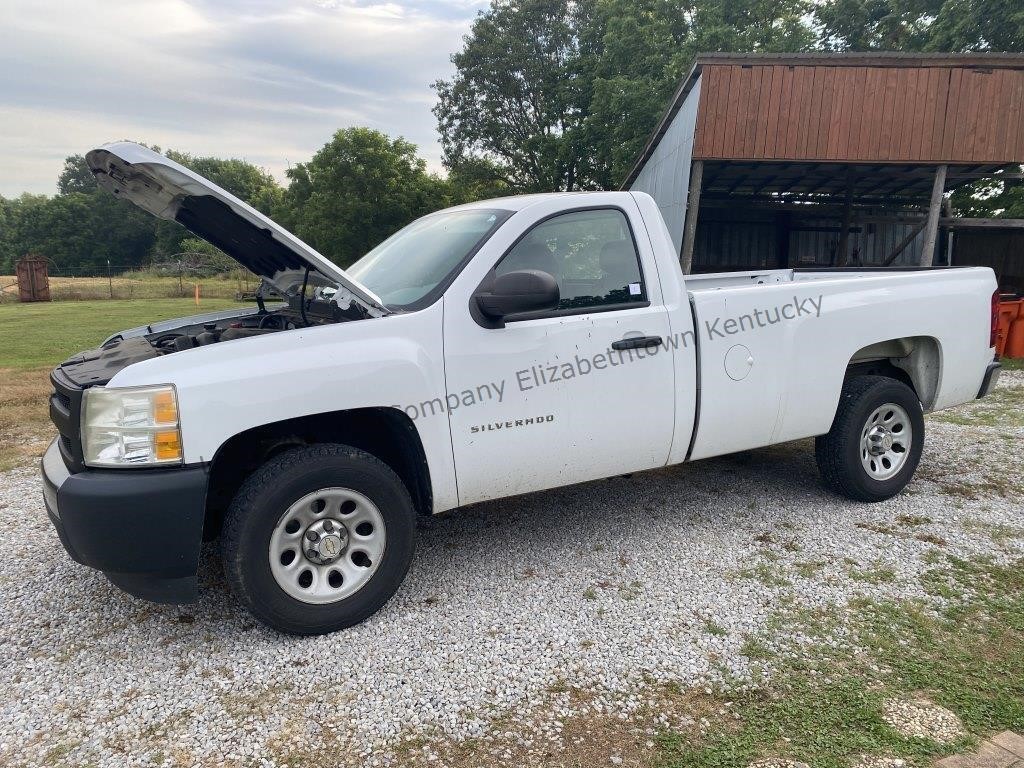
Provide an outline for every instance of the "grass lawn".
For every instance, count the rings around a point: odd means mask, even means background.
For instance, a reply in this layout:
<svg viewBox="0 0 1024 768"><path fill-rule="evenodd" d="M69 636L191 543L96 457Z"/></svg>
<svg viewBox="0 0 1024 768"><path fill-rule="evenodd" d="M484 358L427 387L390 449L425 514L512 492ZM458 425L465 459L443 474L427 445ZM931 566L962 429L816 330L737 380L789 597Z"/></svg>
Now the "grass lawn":
<svg viewBox="0 0 1024 768"><path fill-rule="evenodd" d="M976 426L999 427L1010 429L1017 427L1024 427L1024 413L1020 406L1024 399L1024 386L1000 386L979 402L977 407L968 413L964 413L958 410L944 411L937 413L933 418L948 423L963 426Z"/></svg>
<svg viewBox="0 0 1024 768"><path fill-rule="evenodd" d="M151 322L237 306L235 301L224 299L203 300L198 309L192 299L163 299L95 301L0 305L0 472L40 455L53 433L47 414L47 397L50 390L48 374L53 367L76 352L95 347L113 332Z"/></svg>
<svg viewBox="0 0 1024 768"><path fill-rule="evenodd" d="M159 299L6 304L0 305L0 368L23 368L52 367L76 352L95 347L113 332L157 321L241 305L229 299L204 299L197 309L193 299Z"/></svg>
<svg viewBox="0 0 1024 768"><path fill-rule="evenodd" d="M717 692L714 710L731 712L702 734L666 730L659 738L654 768L743 768L758 758L782 757L807 763L816 768L849 768L862 755L905 759L909 765L926 765L937 756L970 749L977 739L1005 729L1024 729L1024 562L1001 565L986 560L966 561L945 557L922 579L928 592L949 602L937 610L921 601L853 604L845 616L807 617L786 628L810 637L829 634L838 621L844 623L850 648L836 648L824 643L786 653L771 652L758 642L748 642L748 657L771 663L771 677L758 689ZM946 744L897 732L883 718L885 702L921 695L958 713L967 732L961 740Z"/></svg>

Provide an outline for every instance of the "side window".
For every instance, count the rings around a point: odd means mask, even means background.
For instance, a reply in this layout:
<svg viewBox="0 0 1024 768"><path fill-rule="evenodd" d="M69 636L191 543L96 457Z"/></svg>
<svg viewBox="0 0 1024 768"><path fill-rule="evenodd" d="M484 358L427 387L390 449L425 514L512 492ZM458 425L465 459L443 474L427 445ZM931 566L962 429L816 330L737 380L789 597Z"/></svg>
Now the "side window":
<svg viewBox="0 0 1024 768"><path fill-rule="evenodd" d="M625 214L612 208L564 213L537 225L509 252L495 268L496 275L527 269L546 271L554 277L560 288L559 310L645 302L647 297L631 232Z"/></svg>

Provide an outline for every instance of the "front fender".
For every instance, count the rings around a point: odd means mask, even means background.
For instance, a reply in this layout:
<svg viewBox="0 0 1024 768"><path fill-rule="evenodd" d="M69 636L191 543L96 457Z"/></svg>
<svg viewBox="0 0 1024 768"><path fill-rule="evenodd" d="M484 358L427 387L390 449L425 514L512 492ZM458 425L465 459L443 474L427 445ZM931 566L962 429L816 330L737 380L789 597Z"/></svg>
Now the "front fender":
<svg viewBox="0 0 1024 768"><path fill-rule="evenodd" d="M186 464L208 463L224 443L233 436L262 425L321 413L361 408L397 407L402 409L445 396L441 314L441 302L420 312L292 330L209 345L134 364L118 373L110 382L110 387L173 383L178 393L184 455ZM440 510L458 505L447 413L437 412L416 419L434 487L435 509Z"/></svg>

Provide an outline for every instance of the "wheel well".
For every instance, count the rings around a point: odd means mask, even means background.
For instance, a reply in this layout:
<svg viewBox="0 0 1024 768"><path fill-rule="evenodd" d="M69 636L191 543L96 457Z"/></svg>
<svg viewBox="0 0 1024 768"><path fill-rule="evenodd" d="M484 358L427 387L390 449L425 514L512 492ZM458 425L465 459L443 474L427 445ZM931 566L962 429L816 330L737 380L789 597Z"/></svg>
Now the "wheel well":
<svg viewBox="0 0 1024 768"><path fill-rule="evenodd" d="M875 375L888 377L903 382L915 392L926 410L933 406L938 390L941 367L940 348L937 340L931 337L901 337L871 344L857 351L850 360L845 375L846 380L859 375Z"/></svg>
<svg viewBox="0 0 1024 768"><path fill-rule="evenodd" d="M388 464L406 485L418 513L429 515L432 511L432 493L426 455L417 431L411 419L399 410L388 408L368 408L311 415L260 426L233 436L219 448L210 466L204 538L210 540L219 535L224 513L244 480L258 467L277 454L293 446L321 443L341 443L366 451Z"/></svg>

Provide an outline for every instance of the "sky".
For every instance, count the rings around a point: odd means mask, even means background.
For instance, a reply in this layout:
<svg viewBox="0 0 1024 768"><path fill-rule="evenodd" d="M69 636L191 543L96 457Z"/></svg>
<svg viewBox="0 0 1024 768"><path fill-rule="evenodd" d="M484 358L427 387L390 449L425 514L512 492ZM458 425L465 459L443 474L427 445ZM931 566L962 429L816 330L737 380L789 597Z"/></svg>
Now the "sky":
<svg viewBox="0 0 1024 768"><path fill-rule="evenodd" d="M449 58L486 0L63 0L0 0L0 196L13 197L25 192L53 194L64 158L110 141L131 139L200 156L239 157L264 167L284 183L286 167L308 160L338 129L356 125L372 127L415 143L432 170L440 170L440 151L432 109L436 99L430 83L453 73Z"/></svg>

